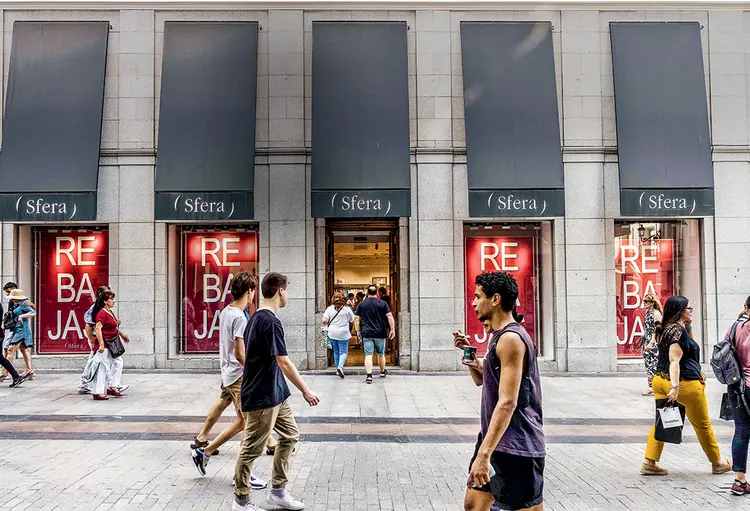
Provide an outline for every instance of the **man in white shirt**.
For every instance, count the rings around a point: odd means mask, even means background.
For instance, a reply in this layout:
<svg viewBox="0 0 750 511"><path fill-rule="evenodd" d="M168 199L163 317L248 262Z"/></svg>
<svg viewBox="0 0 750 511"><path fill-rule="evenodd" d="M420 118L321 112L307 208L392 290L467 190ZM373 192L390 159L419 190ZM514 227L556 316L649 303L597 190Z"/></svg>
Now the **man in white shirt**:
<svg viewBox="0 0 750 511"><path fill-rule="evenodd" d="M219 321L219 334L220 362L222 386L222 394L228 393L234 406L237 416L236 420L228 426L211 442L207 446L191 448L192 458L201 475L205 475L210 456L216 452L220 446L233 437L244 430L245 422L241 412L240 391L242 385L245 360L245 353L244 334L247 321L245 310L254 298L257 286L257 280L247 272L241 272L233 277L230 285L233 301L221 311ZM266 487L267 483L251 476L251 484L254 489L261 489Z"/></svg>

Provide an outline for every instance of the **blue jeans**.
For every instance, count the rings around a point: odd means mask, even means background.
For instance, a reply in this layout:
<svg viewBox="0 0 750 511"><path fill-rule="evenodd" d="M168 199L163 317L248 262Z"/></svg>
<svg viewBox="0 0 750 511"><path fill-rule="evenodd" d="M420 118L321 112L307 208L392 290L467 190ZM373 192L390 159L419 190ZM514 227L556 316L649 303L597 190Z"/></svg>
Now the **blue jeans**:
<svg viewBox="0 0 750 511"><path fill-rule="evenodd" d="M332 338L330 339L332 346L335 367L342 367L345 365L348 355L349 340L337 340Z"/></svg>
<svg viewBox="0 0 750 511"><path fill-rule="evenodd" d="M748 448L750 444L750 421L747 416L741 403L735 404L734 396L732 400L734 414L735 430L732 445L733 469L736 472L746 473L748 453Z"/></svg>

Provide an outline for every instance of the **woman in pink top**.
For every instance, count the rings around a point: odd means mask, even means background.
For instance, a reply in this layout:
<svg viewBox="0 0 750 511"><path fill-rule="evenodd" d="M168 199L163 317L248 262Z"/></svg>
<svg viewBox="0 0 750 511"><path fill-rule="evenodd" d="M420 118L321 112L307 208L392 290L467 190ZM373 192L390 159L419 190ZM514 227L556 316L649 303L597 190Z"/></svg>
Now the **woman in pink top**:
<svg viewBox="0 0 750 511"><path fill-rule="evenodd" d="M750 443L750 417L746 411L743 402L734 394L730 393L733 402L735 429L732 445L733 467L735 474L735 480L730 491L736 495L750 494L750 486L746 479L746 473L748 453L748 447ZM750 386L750 296L745 303L744 308L737 320L737 325L734 342L736 351L743 369L746 386ZM745 390L746 402L750 403L750 392ZM730 336L731 328L730 328L725 337Z"/></svg>

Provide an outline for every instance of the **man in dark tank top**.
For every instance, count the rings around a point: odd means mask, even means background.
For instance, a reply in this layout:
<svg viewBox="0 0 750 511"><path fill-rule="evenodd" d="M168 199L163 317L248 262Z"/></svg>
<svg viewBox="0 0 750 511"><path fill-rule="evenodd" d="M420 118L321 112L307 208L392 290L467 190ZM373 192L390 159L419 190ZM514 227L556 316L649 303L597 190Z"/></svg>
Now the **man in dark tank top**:
<svg viewBox="0 0 750 511"><path fill-rule="evenodd" d="M543 428L541 387L537 359L537 349L527 332L514 318L514 309L518 296L518 287L514 278L506 272L485 272L475 278L476 288L473 305L477 318L484 323L486 331L493 332L484 359L464 360L475 383L482 386L481 429L471 463L464 504L464 510L487 511L494 509L493 504L501 509L543 511L543 476L545 457L545 442ZM467 338L460 331L454 333L454 343L459 349L469 345Z"/></svg>

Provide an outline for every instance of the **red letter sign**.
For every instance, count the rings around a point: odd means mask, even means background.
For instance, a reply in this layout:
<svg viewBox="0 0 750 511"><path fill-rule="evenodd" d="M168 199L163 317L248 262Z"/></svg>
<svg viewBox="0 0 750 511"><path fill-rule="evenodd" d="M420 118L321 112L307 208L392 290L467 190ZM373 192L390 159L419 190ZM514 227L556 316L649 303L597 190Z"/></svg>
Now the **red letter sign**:
<svg viewBox="0 0 750 511"><path fill-rule="evenodd" d="M618 345L617 350L619 358L636 358L641 356L642 350L639 342L644 333L644 325L645 309L641 300L647 294L653 294L659 297L662 306L669 297L674 294L673 240L665 239L654 242L641 243L637 241L622 240L618 238L615 245L616 251L616 301Z"/></svg>
<svg viewBox="0 0 750 511"><path fill-rule="evenodd" d="M77 230L58 230L40 230L37 251L39 264L38 299L38 353L43 354L59 354L89 352L89 346L85 334L84 314L94 302L96 289L100 286L108 284L108 231Z"/></svg>
<svg viewBox="0 0 750 511"><path fill-rule="evenodd" d="M185 232L184 237L184 268L182 309L184 346L183 351L189 353L215 353L219 351L219 312L232 301L230 285L233 275L242 271L246 271L257 278L257 236L255 232ZM253 312L255 308L251 305L249 312Z"/></svg>
<svg viewBox="0 0 750 511"><path fill-rule="evenodd" d="M519 297L517 303L517 311L524 316L524 326L535 343L536 299L536 289L533 241L533 237L510 237L482 238L466 237L465 242L465 257L466 331L472 345L477 347L477 356L484 356L489 338L477 317L472 305L476 288L475 281L476 276L485 271L504 271L514 276L519 286Z"/></svg>

